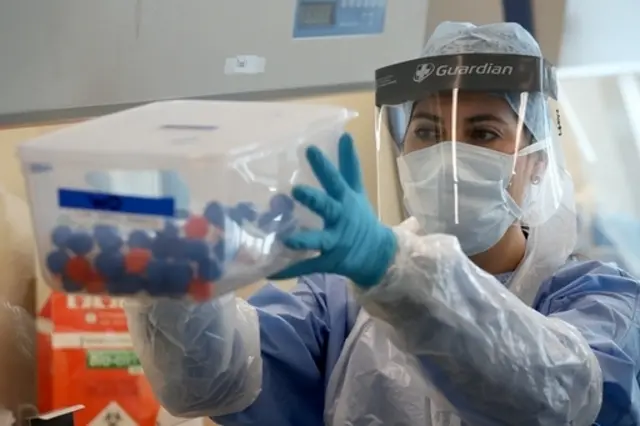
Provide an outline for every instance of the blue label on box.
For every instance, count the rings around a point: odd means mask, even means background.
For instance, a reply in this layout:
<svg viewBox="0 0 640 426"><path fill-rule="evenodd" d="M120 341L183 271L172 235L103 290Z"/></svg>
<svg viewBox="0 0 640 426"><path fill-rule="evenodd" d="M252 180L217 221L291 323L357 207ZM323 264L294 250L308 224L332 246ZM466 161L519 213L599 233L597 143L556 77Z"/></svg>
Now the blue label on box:
<svg viewBox="0 0 640 426"><path fill-rule="evenodd" d="M175 213L175 201L172 197L152 198L148 197L128 196L107 193L66 189L59 189L58 194L58 201L59 207L64 208L130 214L135 214L153 216L173 217Z"/></svg>

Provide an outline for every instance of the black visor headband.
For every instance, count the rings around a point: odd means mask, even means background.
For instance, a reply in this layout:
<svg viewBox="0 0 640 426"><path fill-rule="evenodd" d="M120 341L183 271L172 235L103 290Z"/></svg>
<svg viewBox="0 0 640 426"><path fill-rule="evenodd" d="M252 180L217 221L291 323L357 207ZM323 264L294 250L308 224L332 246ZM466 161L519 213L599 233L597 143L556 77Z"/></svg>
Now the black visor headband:
<svg viewBox="0 0 640 426"><path fill-rule="evenodd" d="M395 105L409 101L417 101L432 93L456 89L473 91L522 92L539 92L557 100L557 86L554 66L540 57L508 54L464 54L462 55L447 55L422 58L399 63L378 69L375 73L376 81L376 106Z"/></svg>

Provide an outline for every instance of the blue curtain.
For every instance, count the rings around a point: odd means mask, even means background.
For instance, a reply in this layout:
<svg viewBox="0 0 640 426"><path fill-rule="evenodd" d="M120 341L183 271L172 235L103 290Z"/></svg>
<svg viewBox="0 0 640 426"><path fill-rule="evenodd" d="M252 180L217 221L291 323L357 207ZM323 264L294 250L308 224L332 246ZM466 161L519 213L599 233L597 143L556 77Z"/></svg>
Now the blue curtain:
<svg viewBox="0 0 640 426"><path fill-rule="evenodd" d="M515 22L520 24L526 29L535 37L536 35L534 29L534 21L532 0L503 0L502 2L504 21L509 22Z"/></svg>

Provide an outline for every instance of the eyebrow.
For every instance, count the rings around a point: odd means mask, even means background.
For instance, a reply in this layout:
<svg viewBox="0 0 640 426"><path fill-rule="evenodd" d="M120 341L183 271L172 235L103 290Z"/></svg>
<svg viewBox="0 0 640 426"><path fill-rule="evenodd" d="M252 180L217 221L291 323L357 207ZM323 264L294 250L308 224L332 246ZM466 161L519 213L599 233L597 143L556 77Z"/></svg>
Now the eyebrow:
<svg viewBox="0 0 640 426"><path fill-rule="evenodd" d="M504 120L496 115L490 114L480 114L465 118L465 122L472 124L484 122L496 122L504 124L509 124ZM411 119L417 118L424 119L438 123L442 123L442 118L434 114L423 112L415 112Z"/></svg>

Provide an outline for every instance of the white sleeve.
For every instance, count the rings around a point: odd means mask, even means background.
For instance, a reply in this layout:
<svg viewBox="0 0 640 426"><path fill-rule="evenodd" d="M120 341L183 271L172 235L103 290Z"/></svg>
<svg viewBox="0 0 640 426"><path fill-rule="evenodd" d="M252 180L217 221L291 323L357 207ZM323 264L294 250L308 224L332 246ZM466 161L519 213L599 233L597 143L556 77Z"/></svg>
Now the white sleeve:
<svg viewBox="0 0 640 426"><path fill-rule="evenodd" d="M135 350L140 359L144 372L161 404L174 416L184 417L219 416L241 411L250 405L260 393L262 376L258 319L254 308L232 295L227 295L213 301L200 304L165 299L149 302L131 301L126 309L129 327Z"/></svg>
<svg viewBox="0 0 640 426"><path fill-rule="evenodd" d="M399 248L394 262L380 284L367 291L357 291L359 301L371 315L391 325L395 342L400 348L417 357L425 376L451 405L462 419L471 424L510 424L529 425L592 424L599 412L602 395L602 374L596 357L584 338L573 326L559 319L546 317L524 304L494 277L474 265L462 251L455 237L446 235L419 236L401 228L395 228Z"/></svg>

